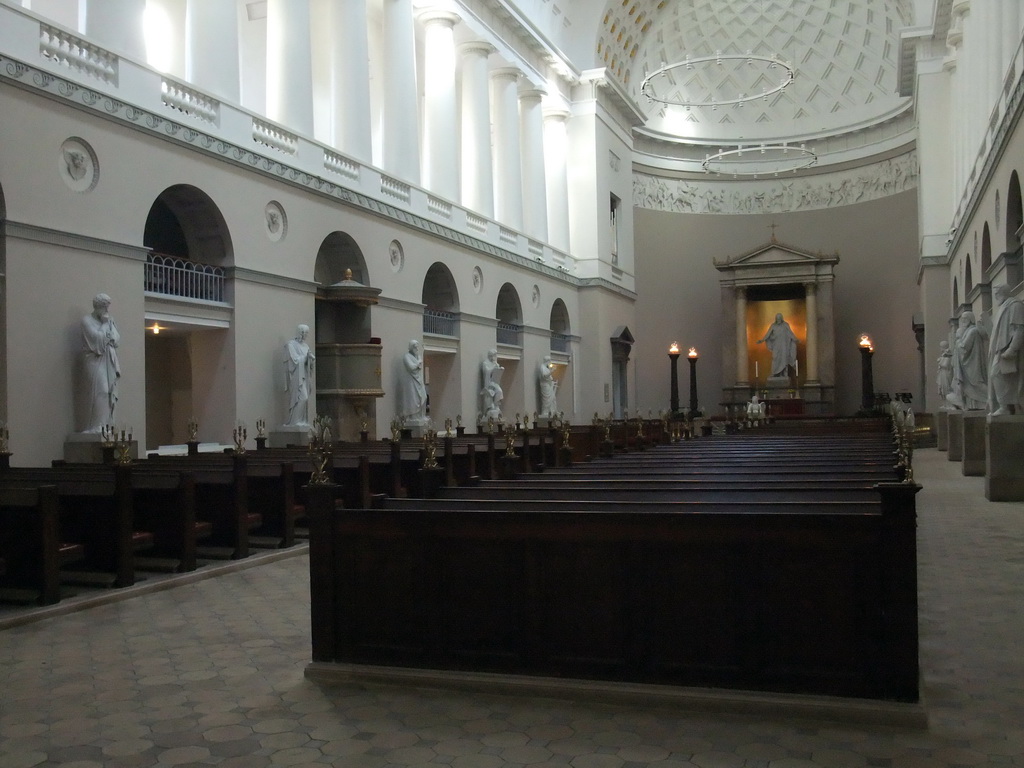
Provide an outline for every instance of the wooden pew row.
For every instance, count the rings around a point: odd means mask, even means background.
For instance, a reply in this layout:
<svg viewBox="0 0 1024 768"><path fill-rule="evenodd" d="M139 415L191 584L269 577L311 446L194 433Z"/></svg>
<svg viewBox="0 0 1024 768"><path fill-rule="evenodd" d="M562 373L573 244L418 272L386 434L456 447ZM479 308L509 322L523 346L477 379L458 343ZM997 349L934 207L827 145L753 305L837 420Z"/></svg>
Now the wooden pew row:
<svg viewBox="0 0 1024 768"><path fill-rule="evenodd" d="M247 454L204 453L193 456L152 456L137 464L155 469L189 473L195 481L196 517L210 526L210 533L204 544L207 554L238 559L248 557L251 547L250 537L268 521L272 522L275 536L294 542L294 501L291 463L255 462L250 466Z"/></svg>
<svg viewBox="0 0 1024 768"><path fill-rule="evenodd" d="M57 603L61 596L60 567L80 561L86 556L83 544L61 541L59 529L57 488L52 485L25 487L6 485L0 487L0 556L3 568L0 572L0 598L34 601L43 606Z"/></svg>
<svg viewBox="0 0 1024 768"><path fill-rule="evenodd" d="M5 487L31 485L55 485L58 497L59 529L62 540L82 544L86 556L80 563L91 582L119 587L129 586L135 583L135 557L137 552L151 548L154 543L153 532L136 527L129 470L124 467L109 467L100 465L44 468L9 468L0 472L0 484Z"/></svg>
<svg viewBox="0 0 1024 768"><path fill-rule="evenodd" d="M778 486L752 488L737 484L715 487L704 485L679 486L673 485L630 487L536 486L531 483L488 486L445 488L438 502L458 500L468 502L498 501L516 505L526 501L579 502L595 501L609 504L643 502L740 502L766 505L779 501L795 501L801 503L816 501L878 500L873 484L836 486L827 484Z"/></svg>
<svg viewBox="0 0 1024 768"><path fill-rule="evenodd" d="M874 501L744 502L679 504L564 501L494 502L492 507L463 508L453 500L430 502L399 501L401 508L342 510L321 498L330 489L316 489L310 495L313 656L315 661L405 666L913 701L918 697L915 517L913 484L879 484Z"/></svg>

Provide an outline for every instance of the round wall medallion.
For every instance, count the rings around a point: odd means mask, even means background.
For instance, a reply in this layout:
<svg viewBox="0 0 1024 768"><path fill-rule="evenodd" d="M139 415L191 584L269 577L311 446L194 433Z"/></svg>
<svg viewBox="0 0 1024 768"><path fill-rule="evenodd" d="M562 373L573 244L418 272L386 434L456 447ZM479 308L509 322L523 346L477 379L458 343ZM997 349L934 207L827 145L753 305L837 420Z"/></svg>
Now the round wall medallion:
<svg viewBox="0 0 1024 768"><path fill-rule="evenodd" d="M540 290L539 286L535 284L532 289L531 297L534 308L539 307L540 301Z"/></svg>
<svg viewBox="0 0 1024 768"><path fill-rule="evenodd" d="M99 176L99 166L95 152L85 140L77 137L72 137L67 139L62 143L58 159L58 170L61 177L68 187L74 191L82 193L91 191L97 185Z"/></svg>
<svg viewBox="0 0 1024 768"><path fill-rule="evenodd" d="M404 251L401 245L397 240L392 240L389 246L389 257L392 270L396 273L400 272L404 266Z"/></svg>
<svg viewBox="0 0 1024 768"><path fill-rule="evenodd" d="M472 271L472 282L474 291L478 294L481 293L483 286L483 277L482 270L479 266L475 266Z"/></svg>
<svg viewBox="0 0 1024 768"><path fill-rule="evenodd" d="M270 201L265 207L265 216L266 232L269 239L273 242L280 242L286 236L288 223L286 214L281 204L276 201Z"/></svg>

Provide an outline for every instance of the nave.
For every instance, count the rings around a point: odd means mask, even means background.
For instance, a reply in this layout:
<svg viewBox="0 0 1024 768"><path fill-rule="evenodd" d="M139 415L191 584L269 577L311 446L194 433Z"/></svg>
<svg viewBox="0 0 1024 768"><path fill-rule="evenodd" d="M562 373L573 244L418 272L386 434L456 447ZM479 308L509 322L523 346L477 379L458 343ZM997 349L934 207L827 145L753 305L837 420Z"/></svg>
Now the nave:
<svg viewBox="0 0 1024 768"><path fill-rule="evenodd" d="M0 618L0 765L93 767L176 765L264 766L287 765L373 766L444 765L474 768L527 765L591 768L689 767L808 768L815 766L876 766L887 768L1024 765L1024 656L1021 652L1024 542L1018 523L1024 504L985 502L980 478L961 477L959 466L932 448L915 453L915 478L924 486L918 497L922 699L929 721L927 731L757 715L725 715L620 705L382 687L320 687L302 676L309 659L308 558L301 553L271 562L254 557L218 576L157 591L145 584L110 593L111 602L83 609L77 599Z"/></svg>

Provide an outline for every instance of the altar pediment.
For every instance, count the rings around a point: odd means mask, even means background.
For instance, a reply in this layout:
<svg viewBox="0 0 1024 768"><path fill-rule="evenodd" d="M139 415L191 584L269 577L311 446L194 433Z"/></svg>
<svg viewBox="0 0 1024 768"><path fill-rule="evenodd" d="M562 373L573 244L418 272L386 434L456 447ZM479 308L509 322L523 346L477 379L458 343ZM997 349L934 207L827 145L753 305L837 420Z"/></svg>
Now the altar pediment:
<svg viewBox="0 0 1024 768"><path fill-rule="evenodd" d="M840 258L838 253L828 255L811 253L773 240L743 254L722 260L714 259L714 266L725 275L722 283L734 285L759 285L814 281L829 277Z"/></svg>

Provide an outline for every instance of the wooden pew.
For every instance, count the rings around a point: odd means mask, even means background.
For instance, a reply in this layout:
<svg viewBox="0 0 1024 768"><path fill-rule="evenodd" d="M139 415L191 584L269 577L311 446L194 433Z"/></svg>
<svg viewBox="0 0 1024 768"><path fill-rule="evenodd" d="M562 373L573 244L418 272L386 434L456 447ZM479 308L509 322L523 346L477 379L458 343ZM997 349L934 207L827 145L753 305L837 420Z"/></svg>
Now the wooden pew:
<svg viewBox="0 0 1024 768"><path fill-rule="evenodd" d="M0 488L0 555L4 566L0 574L0 599L6 596L19 598L26 594L41 605L57 604L61 596L60 567L80 561L86 556L83 544L61 541L59 533L57 488L52 485L33 487L19 487L6 485Z"/></svg>
<svg viewBox="0 0 1024 768"><path fill-rule="evenodd" d="M250 552L250 533L264 524L261 513L250 511L249 474L246 454L204 454L196 456L152 456L139 464L167 470L191 473L195 484L196 519L210 524L210 533L203 545L211 556L225 555L232 559L246 558Z"/></svg>
<svg viewBox="0 0 1024 768"><path fill-rule="evenodd" d="M53 484L57 487L60 534L62 540L83 544L86 558L80 564L90 569L79 576L92 582L119 587L129 586L135 583L135 553L153 547L153 533L135 526L129 468L125 466L83 465L69 465L47 468L11 468L0 471L0 486Z"/></svg>
<svg viewBox="0 0 1024 768"><path fill-rule="evenodd" d="M846 454L839 445L812 468L797 466L798 448L772 447L775 463L761 462L764 444L745 459L742 445L720 454L721 462L688 469L684 452L640 451L632 473L623 463L609 469L596 460L584 471L531 474L509 483L482 482L479 488L446 488L439 499L382 499L374 511L336 509L313 498L310 535L323 544L311 552L314 660L526 674L914 701L918 699L915 484L896 483L887 458L873 466L872 452ZM829 451L827 442L812 448L811 455Z"/></svg>

